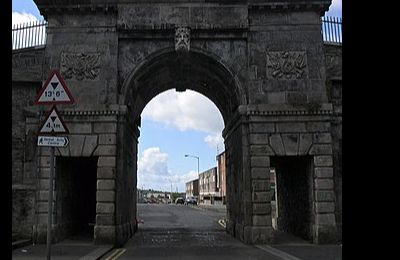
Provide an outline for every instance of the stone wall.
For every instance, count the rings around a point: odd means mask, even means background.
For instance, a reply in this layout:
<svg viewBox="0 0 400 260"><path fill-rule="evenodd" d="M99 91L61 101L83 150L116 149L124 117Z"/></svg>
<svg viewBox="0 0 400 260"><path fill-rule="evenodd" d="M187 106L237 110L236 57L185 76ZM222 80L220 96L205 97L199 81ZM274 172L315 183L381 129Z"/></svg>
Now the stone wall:
<svg viewBox="0 0 400 260"><path fill-rule="evenodd" d="M271 217L271 193L269 181L270 156L312 156L313 181L312 185L313 209L312 230L314 242L319 243L334 240L337 223L341 223L341 110L341 51L323 45L320 29L320 15L329 5L330 1L315 1L309 5L299 1L230 1L228 6L224 1L183 1L178 5L149 4L144 1L92 1L80 6L80 0L62 1L35 0L48 22L46 49L13 53L13 120L13 185L28 183L36 188L36 201L16 204L15 212L28 212L25 233L33 219L35 241L45 241L47 214L46 210L49 172L49 148L36 149L35 131L44 118L46 108L31 107L36 91L51 69L58 68L77 103L58 107L69 130L69 146L56 150L56 156L98 157L97 174L95 242L122 245L136 230L136 173L138 127L142 109L154 96L171 87L181 91L191 88L207 96L216 104L224 118L226 155L228 232L246 243L263 243L273 240ZM190 28L190 51L185 54L175 52L175 31L177 27ZM29 193L25 187L13 196L17 202ZM55 234L63 229L62 224L54 222ZM23 87L22 81L37 82L35 87L29 83ZM32 206L36 205L36 214L32 219ZM16 218L13 223L24 221Z"/></svg>
<svg viewBox="0 0 400 260"><path fill-rule="evenodd" d="M26 116L36 113L26 109L32 102L36 94L36 90L40 88L40 83L32 82L20 82L13 82L12 93L13 98L12 107L12 190L13 194L12 225L12 231L17 233L19 237L31 238L32 232L32 227L35 221L35 212L36 200L35 193L37 181L37 158L36 137L35 139L36 132L25 125L32 120Z"/></svg>

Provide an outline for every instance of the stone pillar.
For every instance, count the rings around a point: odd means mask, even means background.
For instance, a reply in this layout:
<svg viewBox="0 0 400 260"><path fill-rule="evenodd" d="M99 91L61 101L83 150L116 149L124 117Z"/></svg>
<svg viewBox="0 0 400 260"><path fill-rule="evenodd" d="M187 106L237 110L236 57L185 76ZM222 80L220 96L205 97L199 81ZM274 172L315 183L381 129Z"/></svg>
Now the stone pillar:
<svg viewBox="0 0 400 260"><path fill-rule="evenodd" d="M97 202L96 207L96 224L94 230L94 238L95 244L113 244L116 236L115 231L115 180L116 174L115 161L115 157L99 157L98 163L97 176L97 191L96 198Z"/></svg>
<svg viewBox="0 0 400 260"><path fill-rule="evenodd" d="M337 233L335 214L335 196L333 176L333 161L331 155L319 155L314 157L314 190L315 194L314 205L315 214L314 235L313 237L314 243L320 244L327 243L335 243L337 239Z"/></svg>

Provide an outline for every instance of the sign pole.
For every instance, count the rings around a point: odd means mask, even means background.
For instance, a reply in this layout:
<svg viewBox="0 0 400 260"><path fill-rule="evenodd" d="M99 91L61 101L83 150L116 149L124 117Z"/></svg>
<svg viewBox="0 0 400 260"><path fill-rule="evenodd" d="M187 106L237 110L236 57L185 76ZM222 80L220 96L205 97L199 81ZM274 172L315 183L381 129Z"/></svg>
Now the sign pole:
<svg viewBox="0 0 400 260"><path fill-rule="evenodd" d="M53 201L53 191L54 161L54 152L55 148L51 146L50 161L50 168L49 185L48 206L48 212L47 233L47 260L51 260L51 233L52 221Z"/></svg>

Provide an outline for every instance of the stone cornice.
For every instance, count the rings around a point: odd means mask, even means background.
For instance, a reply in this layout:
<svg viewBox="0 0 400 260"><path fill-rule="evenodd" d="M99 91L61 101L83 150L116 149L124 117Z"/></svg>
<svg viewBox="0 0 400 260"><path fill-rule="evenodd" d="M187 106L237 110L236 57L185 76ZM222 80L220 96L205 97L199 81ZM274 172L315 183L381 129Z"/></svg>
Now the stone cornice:
<svg viewBox="0 0 400 260"><path fill-rule="evenodd" d="M297 107L288 105L280 104L271 104L267 105L249 105L245 106L245 105L240 106L238 110L239 114L247 116L295 116L302 115L300 116L307 115L333 115L333 111L332 104L320 104L316 109L309 108L305 107L307 106Z"/></svg>
<svg viewBox="0 0 400 260"><path fill-rule="evenodd" d="M267 10L271 11L294 10L314 10L318 11L322 16L326 10L327 12L331 4L331 0L317 0L313 1L301 0L282 0L284 1L269 0L259 1L255 0L253 1L249 1L249 10Z"/></svg>
<svg viewBox="0 0 400 260"><path fill-rule="evenodd" d="M79 108L70 108L66 106L58 106L57 109L61 117L62 116L106 116L125 115L127 114L127 110L126 106L114 105L104 106L106 105L96 105ZM32 116L43 116L48 114L50 110L50 107L36 106L33 106L24 108L25 115Z"/></svg>

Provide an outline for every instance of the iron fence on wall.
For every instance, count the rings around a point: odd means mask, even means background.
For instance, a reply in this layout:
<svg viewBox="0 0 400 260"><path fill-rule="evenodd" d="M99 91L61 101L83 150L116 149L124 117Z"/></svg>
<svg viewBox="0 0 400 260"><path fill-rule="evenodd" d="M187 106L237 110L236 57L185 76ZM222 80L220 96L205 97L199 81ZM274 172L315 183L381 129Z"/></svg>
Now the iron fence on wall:
<svg viewBox="0 0 400 260"><path fill-rule="evenodd" d="M12 30L12 48L13 50L32 47L38 46L46 44L46 33L47 21L36 21L25 23L13 25ZM323 38L324 42L329 43L342 43L342 18L338 17L331 17L327 16L321 18L321 31Z"/></svg>
<svg viewBox="0 0 400 260"><path fill-rule="evenodd" d="M332 17L326 16L321 18L321 30L324 42L327 43L342 43L342 18L340 17Z"/></svg>
<svg viewBox="0 0 400 260"><path fill-rule="evenodd" d="M46 33L47 21L34 21L20 24L16 24L12 26L12 48L13 50L26 48L38 46L46 44Z"/></svg>

